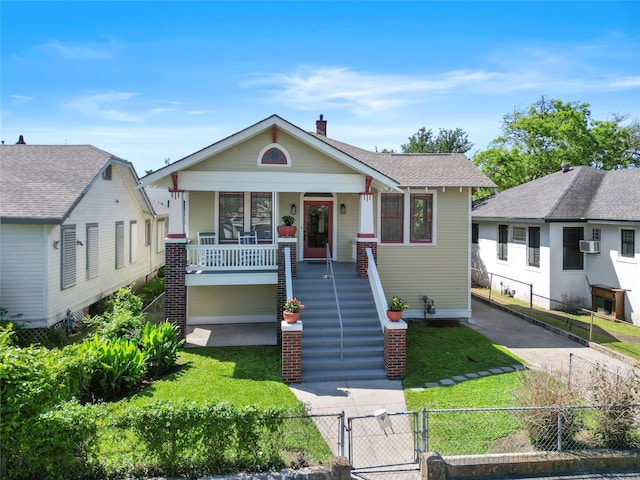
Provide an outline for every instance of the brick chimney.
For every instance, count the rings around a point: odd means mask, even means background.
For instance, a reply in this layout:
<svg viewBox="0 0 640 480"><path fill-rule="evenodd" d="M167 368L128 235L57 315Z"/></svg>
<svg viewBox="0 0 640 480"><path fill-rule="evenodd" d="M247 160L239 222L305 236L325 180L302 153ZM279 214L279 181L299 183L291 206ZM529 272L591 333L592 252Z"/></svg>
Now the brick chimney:
<svg viewBox="0 0 640 480"><path fill-rule="evenodd" d="M319 135L325 136L326 138L326 131L327 121L323 119L323 115L321 113L319 117L319 120L316 121L316 133Z"/></svg>
<svg viewBox="0 0 640 480"><path fill-rule="evenodd" d="M23 145L27 143L24 140L23 135L19 135L19 138L17 142L15 143L18 144L23 144Z"/></svg>

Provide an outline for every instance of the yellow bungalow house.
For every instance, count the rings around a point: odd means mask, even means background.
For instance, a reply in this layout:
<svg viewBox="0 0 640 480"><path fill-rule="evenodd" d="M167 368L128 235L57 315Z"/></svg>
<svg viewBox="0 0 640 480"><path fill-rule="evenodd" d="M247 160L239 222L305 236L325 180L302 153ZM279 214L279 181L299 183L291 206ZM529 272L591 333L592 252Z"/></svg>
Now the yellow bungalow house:
<svg viewBox="0 0 640 480"><path fill-rule="evenodd" d="M404 318L468 318L470 314L470 258L471 200L473 188L495 186L462 154L393 154L370 152L326 137L327 123L321 115L314 132L308 132L274 115L142 178L142 184L167 188L171 193L168 234L166 241L166 309L168 318L184 330L197 325L240 323L248 326L265 323L273 325L285 346L289 333L301 338L301 353L294 349L295 374L285 375L286 362L283 355L283 376L290 381L350 378L401 378L404 374L404 358L396 369L387 334L406 329L406 322L392 323L386 317L387 300L398 295L410 304ZM281 323L283 302L294 295L306 305L300 322L292 326ZM277 228L283 216L293 217L297 230L294 237L279 236Z"/></svg>

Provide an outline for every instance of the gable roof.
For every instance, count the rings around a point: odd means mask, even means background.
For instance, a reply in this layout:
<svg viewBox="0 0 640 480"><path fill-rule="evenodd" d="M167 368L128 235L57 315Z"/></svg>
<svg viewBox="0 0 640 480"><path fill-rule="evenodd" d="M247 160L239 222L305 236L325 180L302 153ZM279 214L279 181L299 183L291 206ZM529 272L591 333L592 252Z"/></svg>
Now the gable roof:
<svg viewBox="0 0 640 480"><path fill-rule="evenodd" d="M327 143L344 152L361 162L377 170L396 181L399 186L408 187L481 187L496 188L495 184L478 169L464 154L438 153L434 154L394 153L379 153L366 150L316 134L312 134L323 142Z"/></svg>
<svg viewBox="0 0 640 480"><path fill-rule="evenodd" d="M131 172L133 181L137 186L138 178L132 164L109 153L90 145L35 145L18 144L0 146L0 215L3 223L62 223L91 187L95 181L110 164L122 165ZM150 214L154 212L143 189L139 189Z"/></svg>
<svg viewBox="0 0 640 480"><path fill-rule="evenodd" d="M609 221L640 221L640 169L631 169L606 171L580 165L567 172L557 172L542 178L509 189L487 198L474 202L472 217L479 219L532 219L548 221L604 220Z"/></svg>
<svg viewBox="0 0 640 480"><path fill-rule="evenodd" d="M311 132L306 132L275 114L253 125L152 173L142 179L142 183L146 185L157 181L175 172L186 168L258 134L275 125L302 141L361 173L372 176L376 181L395 190L399 187L426 187L485 187L496 188L495 184L478 169L463 154L392 154L372 152Z"/></svg>

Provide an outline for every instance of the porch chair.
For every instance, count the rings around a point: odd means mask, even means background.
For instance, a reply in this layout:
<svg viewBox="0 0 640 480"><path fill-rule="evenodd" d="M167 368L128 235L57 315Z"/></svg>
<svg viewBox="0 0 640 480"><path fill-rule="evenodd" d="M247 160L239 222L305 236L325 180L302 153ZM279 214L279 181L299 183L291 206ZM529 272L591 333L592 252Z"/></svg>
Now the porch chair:
<svg viewBox="0 0 640 480"><path fill-rule="evenodd" d="M249 248L241 251L241 261L244 266L257 266L262 264L263 254L262 250ZM238 241L239 245L258 245L258 237L256 231L252 231L248 232L240 232L238 235Z"/></svg>
<svg viewBox="0 0 640 480"><path fill-rule="evenodd" d="M206 266L213 266L222 264L222 260L219 251L217 255L211 250L208 249L203 251L200 255L200 263ZM216 232L198 232L198 245L216 245Z"/></svg>

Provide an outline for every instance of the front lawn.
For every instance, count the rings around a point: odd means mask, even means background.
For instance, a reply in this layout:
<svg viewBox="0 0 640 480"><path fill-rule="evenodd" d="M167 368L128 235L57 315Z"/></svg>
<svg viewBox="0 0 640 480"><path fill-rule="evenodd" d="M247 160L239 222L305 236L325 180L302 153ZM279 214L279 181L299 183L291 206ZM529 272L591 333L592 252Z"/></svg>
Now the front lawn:
<svg viewBox="0 0 640 480"><path fill-rule="evenodd" d="M183 349L179 355L176 371L149 386L127 400L141 406L156 400L206 402L226 402L236 406L254 405L262 407L281 407L301 411L300 403L292 392L280 379L280 353L276 346L248 346L244 347L207 347Z"/></svg>

